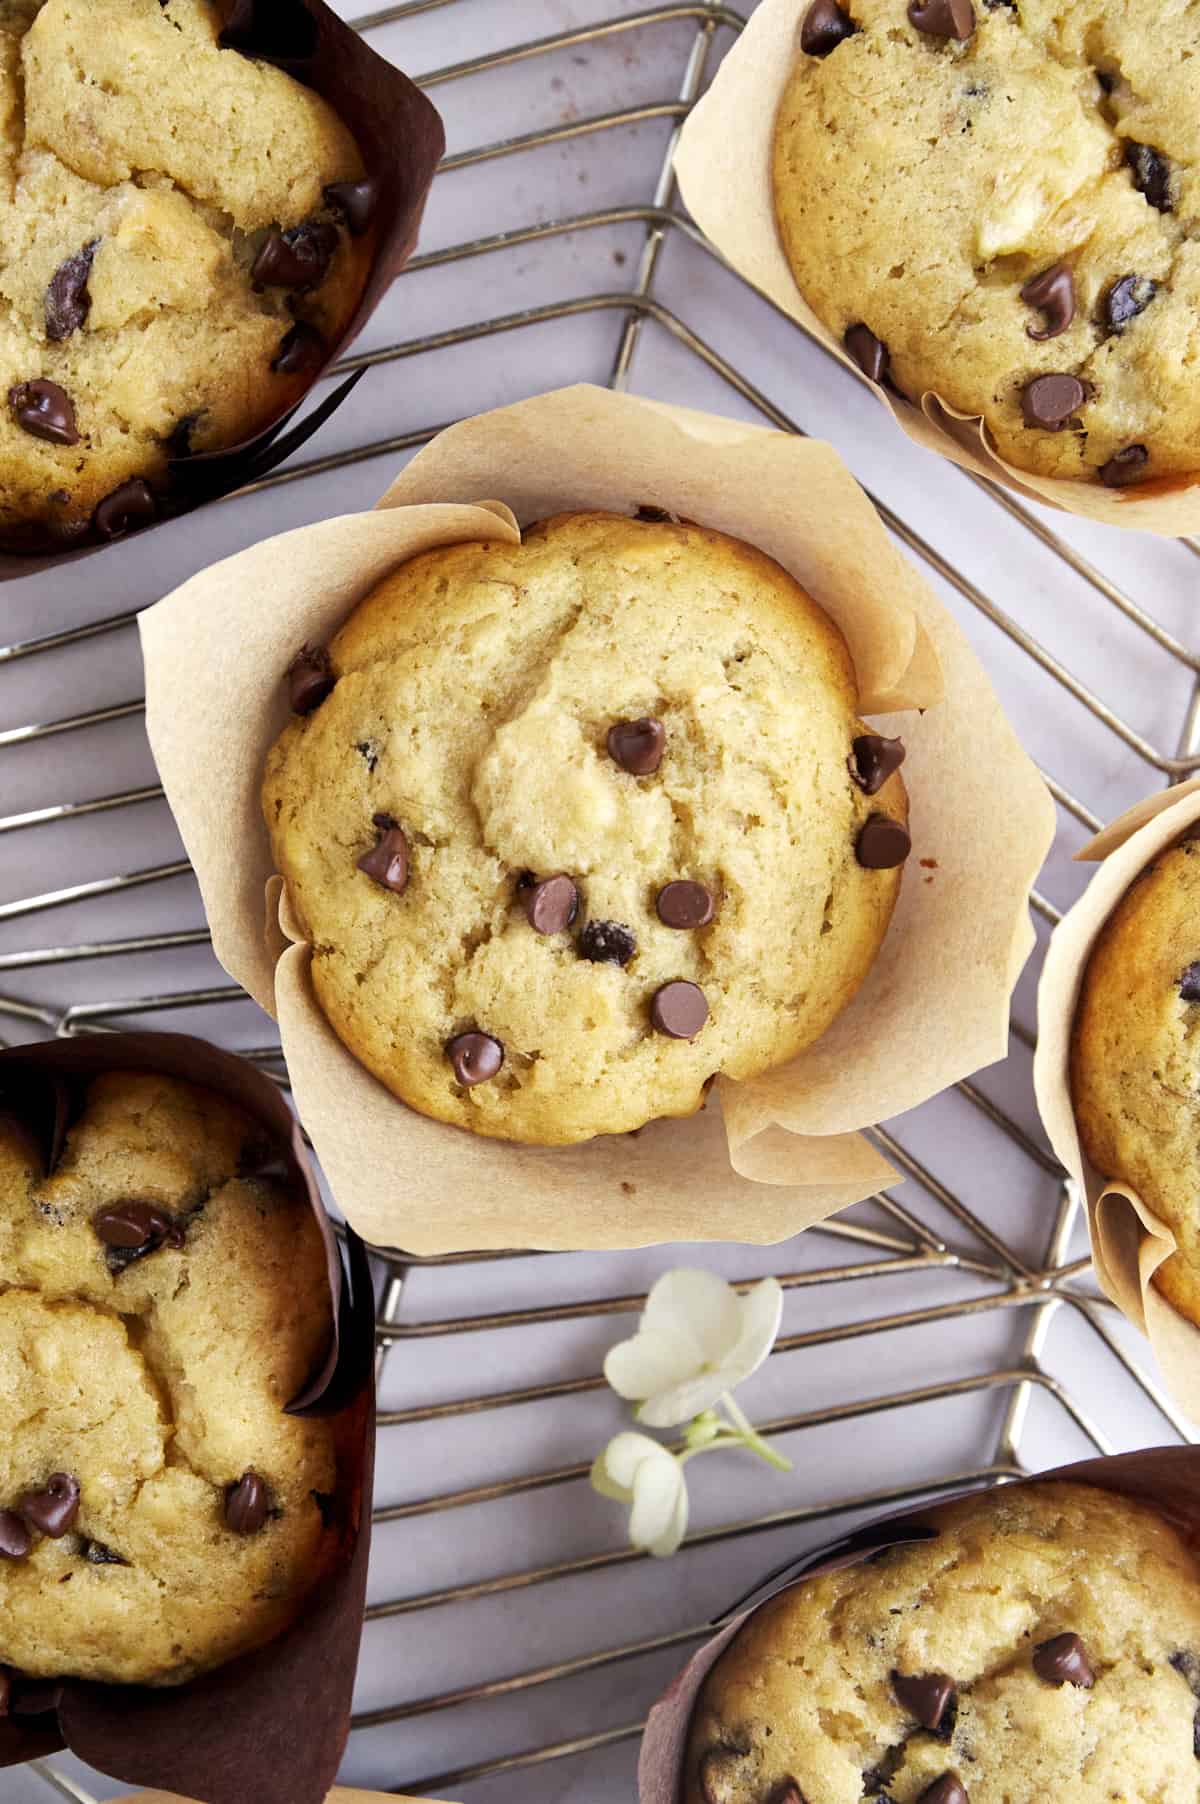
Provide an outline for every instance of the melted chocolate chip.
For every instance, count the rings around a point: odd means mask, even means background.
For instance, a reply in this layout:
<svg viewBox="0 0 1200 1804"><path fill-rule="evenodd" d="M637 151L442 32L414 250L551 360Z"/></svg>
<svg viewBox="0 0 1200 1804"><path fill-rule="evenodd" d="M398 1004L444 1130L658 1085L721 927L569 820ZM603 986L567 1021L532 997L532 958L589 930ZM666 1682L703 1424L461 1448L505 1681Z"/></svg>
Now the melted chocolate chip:
<svg viewBox="0 0 1200 1804"><path fill-rule="evenodd" d="M85 1543L81 1550L83 1558L90 1564L99 1566L104 1565L129 1566L129 1562L111 1548L99 1541L91 1540Z"/></svg>
<svg viewBox="0 0 1200 1804"><path fill-rule="evenodd" d="M767 1796L766 1804L807 1804L804 1796L795 1780L789 1776L778 1783Z"/></svg>
<svg viewBox="0 0 1200 1804"><path fill-rule="evenodd" d="M1086 401L1086 389L1076 376L1063 373L1039 375L1027 383L1022 391L1021 400L1023 416L1027 426L1052 431L1062 430Z"/></svg>
<svg viewBox="0 0 1200 1804"><path fill-rule="evenodd" d="M97 533L106 540L115 539L154 521L157 516L157 505L153 492L142 478L134 478L125 482L99 503L93 515L93 525Z"/></svg>
<svg viewBox="0 0 1200 1804"><path fill-rule="evenodd" d="M1200 1760L1200 1709L1198 1709L1194 1716L1193 1723L1193 1751L1195 1759Z"/></svg>
<svg viewBox="0 0 1200 1804"><path fill-rule="evenodd" d="M925 34L945 39L964 41L970 38L975 28L975 15L972 0L919 0L910 0L908 15L910 23Z"/></svg>
<svg viewBox="0 0 1200 1804"><path fill-rule="evenodd" d="M969 1804L968 1792L956 1775L947 1772L937 1778L919 1794L917 1804Z"/></svg>
<svg viewBox="0 0 1200 1804"><path fill-rule="evenodd" d="M315 328L303 321L298 321L285 336L271 365L273 371L290 375L314 375L322 368L327 356L325 341Z"/></svg>
<svg viewBox="0 0 1200 1804"><path fill-rule="evenodd" d="M270 1512L270 1497L265 1481L252 1470L247 1470L239 1480L227 1487L225 1494L224 1515L226 1526L234 1533L246 1536L257 1534L264 1526Z"/></svg>
<svg viewBox="0 0 1200 1804"><path fill-rule="evenodd" d="M636 938L627 926L613 921L589 920L583 929L578 939L578 950L581 956L591 962L606 962L626 966L636 953Z"/></svg>
<svg viewBox="0 0 1200 1804"><path fill-rule="evenodd" d="M94 240L60 265L49 282L44 299L44 314L47 337L58 343L70 336L84 324L91 306L88 282L99 240Z"/></svg>
<svg viewBox="0 0 1200 1804"><path fill-rule="evenodd" d="M651 1021L656 1030L672 1038L691 1040L700 1032L709 1019L709 1009L702 990L694 983L684 980L676 980L659 987L652 1000L650 1014Z"/></svg>
<svg viewBox="0 0 1200 1804"><path fill-rule="evenodd" d="M409 844L404 832L391 816L377 813L373 818L379 833L376 845L358 859L357 868L382 887L397 894L405 892L409 878Z"/></svg>
<svg viewBox="0 0 1200 1804"><path fill-rule="evenodd" d="M859 323L847 328L843 340L845 348L854 361L871 381L882 384L888 376L890 361L888 349L864 324Z"/></svg>
<svg viewBox="0 0 1200 1804"><path fill-rule="evenodd" d="M901 1707L927 1730L937 1731L942 1724L948 1709L957 1697L955 1682L943 1673L904 1675L893 1669L891 1675L892 1690Z"/></svg>
<svg viewBox="0 0 1200 1804"><path fill-rule="evenodd" d="M715 902L711 892L704 883L688 880L672 880L659 891L656 901L656 908L660 921L668 927L684 930L700 928L710 923L715 914Z"/></svg>
<svg viewBox="0 0 1200 1804"><path fill-rule="evenodd" d="M578 912L579 896L576 883L566 874L558 874L522 887L521 899L529 924L538 934L551 935L561 932L573 922Z"/></svg>
<svg viewBox="0 0 1200 1804"><path fill-rule="evenodd" d="M867 869L891 869L903 864L911 850L911 838L904 825L883 814L872 814L860 830L856 843L856 857L859 864Z"/></svg>
<svg viewBox="0 0 1200 1804"><path fill-rule="evenodd" d="M1133 319L1146 309L1157 293L1157 285L1153 280L1135 275L1126 275L1113 284L1104 296L1101 309L1102 322L1110 332L1118 333Z"/></svg>
<svg viewBox="0 0 1200 1804"><path fill-rule="evenodd" d="M131 1263L156 1251L166 1244L177 1249L184 1245L184 1229L171 1215L148 1202L131 1201L109 1206L97 1212L92 1219L93 1229L106 1249L107 1262L111 1271L118 1273Z"/></svg>
<svg viewBox="0 0 1200 1804"><path fill-rule="evenodd" d="M250 272L252 282L259 286L281 287L293 290L307 290L317 287L324 281L339 241L337 228L322 222L309 221L287 231L272 230L258 252Z"/></svg>
<svg viewBox="0 0 1200 1804"><path fill-rule="evenodd" d="M501 1042L489 1035L476 1031L468 1031L452 1038L447 1044L445 1050L458 1081L465 1086L470 1087L490 1079L498 1073L504 1061L504 1049Z"/></svg>
<svg viewBox="0 0 1200 1804"><path fill-rule="evenodd" d="M1143 195L1151 206L1163 213L1173 212L1174 204L1171 189L1171 169L1168 160L1152 147L1131 141L1126 144L1125 160L1131 172L1134 187Z"/></svg>
<svg viewBox="0 0 1200 1804"><path fill-rule="evenodd" d="M698 1777L701 1791L705 1804L733 1804L733 1786L737 1776L737 1768L749 1752L748 1745L719 1745L706 1750L700 1757Z"/></svg>
<svg viewBox="0 0 1200 1804"><path fill-rule="evenodd" d="M802 51L808 55L820 58L826 57L857 30L853 20L835 0L814 0L803 20L800 41Z"/></svg>
<svg viewBox="0 0 1200 1804"><path fill-rule="evenodd" d="M1027 326L1027 334L1031 339L1041 342L1053 339L1065 332L1074 320L1076 309L1076 293L1073 273L1069 265L1061 263L1046 270L1025 284L1020 293L1022 300L1043 312L1044 322L1043 327Z"/></svg>
<svg viewBox="0 0 1200 1804"><path fill-rule="evenodd" d="M1200 1002L1200 960L1185 968L1178 981L1179 992L1181 1000L1188 1003Z"/></svg>
<svg viewBox="0 0 1200 1804"><path fill-rule="evenodd" d="M170 459L176 461L188 458L193 454L192 440L194 431L204 416L204 409L184 416L178 420L165 441Z"/></svg>
<svg viewBox="0 0 1200 1804"><path fill-rule="evenodd" d="M79 1480L69 1473L58 1472L50 1476L42 1491L25 1493L18 1505L18 1513L29 1527L52 1539L60 1539L71 1527L77 1518L80 1498Z"/></svg>
<svg viewBox="0 0 1200 1804"><path fill-rule="evenodd" d="M665 730L661 721L652 717L642 717L636 720L620 720L610 727L606 737L606 744L609 755L621 768L635 775L648 775L656 771L661 763L665 741Z"/></svg>
<svg viewBox="0 0 1200 1804"><path fill-rule="evenodd" d="M852 742L852 752L848 765L851 778L867 796L875 795L903 763L906 753L902 740L871 734L857 736Z"/></svg>
<svg viewBox="0 0 1200 1804"><path fill-rule="evenodd" d="M28 1556L32 1545L32 1537L26 1524L16 1512L9 1510L0 1510L0 1557L15 1560L22 1560Z"/></svg>
<svg viewBox="0 0 1200 1804"><path fill-rule="evenodd" d="M639 521L646 523L670 523L676 525L682 524L679 516L660 507L650 504L643 504L638 506L635 517Z"/></svg>
<svg viewBox="0 0 1200 1804"><path fill-rule="evenodd" d="M310 714L326 699L335 686L337 679L333 671L328 651L323 647L313 647L306 644L291 662L285 674L289 687L290 706L293 712L302 716Z"/></svg>
<svg viewBox="0 0 1200 1804"><path fill-rule="evenodd" d="M342 216L351 235L356 238L364 235L374 214L378 198L378 184L372 177L358 181L348 181L331 184L324 189L324 198L327 204Z"/></svg>
<svg viewBox="0 0 1200 1804"><path fill-rule="evenodd" d="M13 386L8 393L9 404L18 425L29 434L47 442L69 446L80 442L73 403L64 389L54 382L42 379L33 379Z"/></svg>
<svg viewBox="0 0 1200 1804"><path fill-rule="evenodd" d="M1123 449L1107 461L1099 470L1100 480L1109 488L1121 488L1134 485L1143 480L1150 455L1144 445L1136 444Z"/></svg>
<svg viewBox="0 0 1200 1804"><path fill-rule="evenodd" d="M1035 1673L1046 1682L1056 1686L1068 1683L1078 1688L1089 1689L1093 1686L1095 1677L1084 1643L1078 1635L1068 1631L1035 1646L1032 1663Z"/></svg>

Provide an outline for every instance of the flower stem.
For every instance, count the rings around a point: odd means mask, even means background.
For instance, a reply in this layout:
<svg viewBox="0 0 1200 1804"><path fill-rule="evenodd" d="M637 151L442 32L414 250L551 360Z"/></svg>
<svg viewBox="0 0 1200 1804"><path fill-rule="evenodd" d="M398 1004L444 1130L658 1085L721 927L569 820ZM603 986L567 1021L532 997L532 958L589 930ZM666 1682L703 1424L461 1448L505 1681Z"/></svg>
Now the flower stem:
<svg viewBox="0 0 1200 1804"><path fill-rule="evenodd" d="M782 1471L791 1471L794 1466L792 1461L774 1449L766 1439L758 1433L734 1400L730 1392L725 1392L721 1400L726 1407L738 1437L746 1447L776 1469Z"/></svg>
<svg viewBox="0 0 1200 1804"><path fill-rule="evenodd" d="M675 1456L681 1467L694 1457L711 1451L747 1445L744 1438L740 1433L726 1433L700 1445L685 1449Z"/></svg>

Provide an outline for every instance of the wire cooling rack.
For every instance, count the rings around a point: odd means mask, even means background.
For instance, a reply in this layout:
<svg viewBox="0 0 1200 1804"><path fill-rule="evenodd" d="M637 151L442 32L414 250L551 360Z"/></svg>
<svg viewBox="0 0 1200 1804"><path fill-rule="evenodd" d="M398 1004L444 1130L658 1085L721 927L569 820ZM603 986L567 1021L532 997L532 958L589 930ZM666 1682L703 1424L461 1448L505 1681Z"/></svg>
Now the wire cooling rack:
<svg viewBox="0 0 1200 1804"><path fill-rule="evenodd" d="M345 1774L350 1783L486 1803L609 1804L632 1797L637 1734L646 1709L713 1616L774 1563L883 1507L1101 1451L1190 1437L1148 1369L1144 1346L1094 1290L1078 1208L1038 1130L1029 1081L1036 956L1016 991L1009 1058L877 1134L905 1179L896 1189L783 1246L662 1248L624 1254L463 1256L418 1262L379 1252L380 1461L370 1605ZM982 655L1058 802L1060 835L1033 902L1041 939L1083 884L1069 858L1097 824L1148 790L1200 768L1200 654L1193 648L1198 548L1091 528L1018 502L908 446L860 387L723 265L682 211L669 172L676 131L744 21L728 6L697 0L597 13L601 0L417 0L352 20L382 51L422 77L446 115L450 145L420 251L346 365L371 371L304 461L125 550L0 589L0 1012L12 1039L144 1025L187 1027L239 1048L285 1079L273 1028L212 961L197 891L155 779L144 737L134 613L200 566L273 531L372 503L400 461L452 419L565 381L588 379L833 439L871 492L888 527L940 590ZM606 1346L626 1334L654 1276L686 1260L743 1280L775 1271L787 1293L783 1337L744 1399L795 1460L786 1479L727 1455L693 1466L693 1533L673 1562L652 1562L628 1551L615 1510L587 1488L589 1460L623 1419L598 1375ZM3 1804L36 1804L52 1791L85 1804L123 1789L65 1758L0 1776ZM988 782L987 748L962 781Z"/></svg>

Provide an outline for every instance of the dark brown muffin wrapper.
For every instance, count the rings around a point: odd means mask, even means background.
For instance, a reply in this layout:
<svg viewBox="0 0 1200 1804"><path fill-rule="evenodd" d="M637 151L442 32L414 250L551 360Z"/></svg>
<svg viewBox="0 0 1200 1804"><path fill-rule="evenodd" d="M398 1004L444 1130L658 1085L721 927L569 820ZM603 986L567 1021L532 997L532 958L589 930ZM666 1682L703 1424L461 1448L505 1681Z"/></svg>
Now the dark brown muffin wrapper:
<svg viewBox="0 0 1200 1804"><path fill-rule="evenodd" d="M334 1324L330 1347L303 1392L287 1406L290 1413L337 1417L339 1554L290 1627L274 1640L183 1686L162 1688L62 1680L55 1707L34 1718L0 1718L0 1766L13 1765L67 1748L90 1765L126 1783L178 1793L207 1804L322 1804L335 1778L349 1730L352 1690L365 1606L374 1456L374 1296L365 1248L349 1230L344 1264L297 1124L276 1084L250 1063L199 1039L176 1034L130 1033L62 1039L0 1050L0 1115L24 1123L41 1147L48 1171L56 1164L87 1080L105 1071L150 1071L207 1087L255 1118L288 1167L288 1181L307 1195L325 1244Z"/></svg>
<svg viewBox="0 0 1200 1804"><path fill-rule="evenodd" d="M443 123L434 105L407 76L384 59L322 0L215 0L224 24L222 39L229 54L243 54L271 63L323 97L353 134L377 194L367 234L373 255L363 294L342 335L330 344L299 398L293 389L277 417L257 434L230 447L170 462L167 492L157 494L160 516L140 531L146 532L265 475L311 437L348 395L363 372L358 370L289 431L285 429L308 394L359 333L413 252L428 192L445 146ZM91 536L55 547L43 534L37 543L0 542L0 580L23 576L95 553L106 545Z"/></svg>
<svg viewBox="0 0 1200 1804"><path fill-rule="evenodd" d="M938 1498L909 1511L888 1515L771 1572L749 1596L734 1606L736 1614L719 1619L718 1632L700 1647L650 1712L638 1760L638 1804L680 1804L688 1735L695 1706L709 1673L752 1614L782 1592L820 1574L863 1562L882 1548L928 1538L938 1532L933 1519L938 1509L980 1488L970 1487ZM1194 1553L1200 1558L1200 1446L1179 1445L1093 1459L1040 1473L1019 1481L1020 1486L1057 1481L1089 1485L1116 1493L1153 1509L1177 1529Z"/></svg>

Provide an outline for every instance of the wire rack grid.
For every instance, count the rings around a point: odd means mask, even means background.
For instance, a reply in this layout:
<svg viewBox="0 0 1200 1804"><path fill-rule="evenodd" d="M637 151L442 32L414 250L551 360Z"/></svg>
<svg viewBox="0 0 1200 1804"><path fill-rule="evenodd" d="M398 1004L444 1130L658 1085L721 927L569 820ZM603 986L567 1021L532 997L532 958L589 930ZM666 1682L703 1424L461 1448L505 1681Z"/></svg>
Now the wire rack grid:
<svg viewBox="0 0 1200 1804"><path fill-rule="evenodd" d="M1009 1059L876 1135L904 1178L898 1188L781 1247L660 1248L619 1255L470 1255L418 1262L379 1250L380 1463L369 1611L345 1775L352 1783L459 1799L604 1804L629 1797L643 1713L710 1619L769 1565L877 1510L972 1481L994 1482L1089 1452L1192 1437L1148 1369L1144 1347L1094 1290L1078 1206L1039 1133L1029 1087L1036 958L1016 991ZM413 0L351 21L435 93L451 141L419 254L344 366L372 371L308 456L194 519L73 570L5 585L0 730L0 1007L14 1039L159 1023L210 1033L286 1080L272 1026L213 963L197 892L155 779L142 729L134 614L201 563L282 528L372 502L396 464L452 419L565 380L590 379L834 439L866 485L890 531L924 567L980 650L1055 796L1062 829L1033 904L1041 938L1080 888L1070 855L1101 820L1151 787L1200 770L1200 656L1191 646L1197 548L1091 529L1030 506L907 447L856 383L726 268L680 207L670 173L676 132L744 20L716 0L680 0L598 16L587 0ZM712 1460L695 1489L693 1532L674 1562L649 1562L625 1548L614 1513L586 1487L589 1460L620 1420L598 1370L660 1271L687 1259L744 1281L775 1271L788 1297L783 1334L747 1401L796 1461L786 1480ZM64 1758L0 1777L4 1804L35 1804L51 1791L84 1804L122 1789Z"/></svg>

